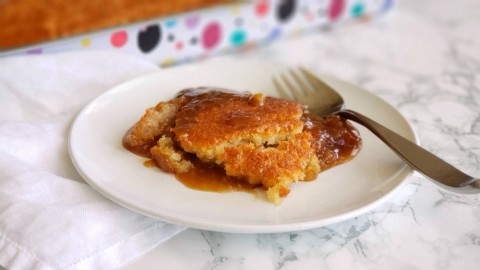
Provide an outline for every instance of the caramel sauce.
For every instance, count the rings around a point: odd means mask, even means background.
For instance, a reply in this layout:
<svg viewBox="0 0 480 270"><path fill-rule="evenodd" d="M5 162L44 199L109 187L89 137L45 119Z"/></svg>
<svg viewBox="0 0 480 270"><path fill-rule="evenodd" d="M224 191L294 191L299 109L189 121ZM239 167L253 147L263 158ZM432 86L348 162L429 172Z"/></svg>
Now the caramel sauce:
<svg viewBox="0 0 480 270"><path fill-rule="evenodd" d="M221 192L242 191L251 193L255 193L256 186L251 185L246 182L234 177L226 176L224 169L218 166L201 162L197 160L193 160L194 168L184 173L177 173L176 178L187 187L197 190L206 191Z"/></svg>
<svg viewBox="0 0 480 270"><path fill-rule="evenodd" d="M157 166L153 160L149 159L150 160L146 160L143 164L144 166L150 168L155 167Z"/></svg>
<svg viewBox="0 0 480 270"><path fill-rule="evenodd" d="M131 134L133 127L131 127L124 136L122 140L122 145L124 148L137 155L140 156L148 158L150 157L150 148L152 148L155 144L155 142L152 144L137 145L133 144L131 138Z"/></svg>
<svg viewBox="0 0 480 270"><path fill-rule="evenodd" d="M323 117L312 116L307 118L305 128L306 130L310 131L314 139L312 145L319 160L322 171L326 170L337 165L347 162L357 154L361 147L361 139L359 134L355 127L348 122L347 120L336 115L332 115L321 118Z"/></svg>

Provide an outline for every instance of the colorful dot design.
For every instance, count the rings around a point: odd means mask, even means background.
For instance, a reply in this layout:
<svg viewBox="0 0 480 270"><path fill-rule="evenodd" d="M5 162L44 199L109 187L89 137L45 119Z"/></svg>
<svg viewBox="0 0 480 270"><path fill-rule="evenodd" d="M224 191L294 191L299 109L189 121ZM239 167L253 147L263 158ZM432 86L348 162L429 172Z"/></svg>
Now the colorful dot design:
<svg viewBox="0 0 480 270"><path fill-rule="evenodd" d="M241 10L242 9L238 6L233 6L235 7L232 7L230 11L231 15L236 16L240 14Z"/></svg>
<svg viewBox="0 0 480 270"><path fill-rule="evenodd" d="M269 1L267 0L259 0L261 1L257 1L254 8L255 10L255 14L259 17L264 17L268 14L270 6L269 5Z"/></svg>
<svg viewBox="0 0 480 270"><path fill-rule="evenodd" d="M243 30L239 30L232 32L232 34L230 36L230 42L234 47L238 47L241 46L245 44L247 40L247 33Z"/></svg>
<svg viewBox="0 0 480 270"><path fill-rule="evenodd" d="M342 14L345 8L345 1L343 0L332 0L328 9L328 18L333 21L337 20Z"/></svg>
<svg viewBox="0 0 480 270"><path fill-rule="evenodd" d="M165 27L169 29L171 29L175 27L177 23L177 20L173 19L167 19L164 23Z"/></svg>
<svg viewBox="0 0 480 270"><path fill-rule="evenodd" d="M210 50L216 47L220 41L222 36L222 28L219 22L212 22L205 27L202 33L202 45L206 50Z"/></svg>
<svg viewBox="0 0 480 270"><path fill-rule="evenodd" d="M278 1L277 5L276 14L279 21L280 22L285 22L290 20L293 16L295 14L296 2L295 0L281 0L283 1Z"/></svg>
<svg viewBox="0 0 480 270"><path fill-rule="evenodd" d="M351 9L351 14L353 18L357 18L362 16L364 12L364 7L363 3L357 3L353 5Z"/></svg>
<svg viewBox="0 0 480 270"><path fill-rule="evenodd" d="M285 34L302 33L304 28L319 22L318 29L327 29L337 21L351 19L363 20L371 15L373 9L377 14L384 13L393 8L395 0L295 0L254 0L248 3L232 5L221 10L204 10L180 14L148 23L143 25L135 24L122 29L112 31L103 36L85 36L74 40L76 47L88 49L97 47L104 48L105 42L111 48L129 52L133 51L149 58L153 55L161 62L165 64L190 59L206 57L212 52L224 48L247 48L262 42L270 42ZM46 47L33 47L23 51L28 54L41 54L49 51Z"/></svg>
<svg viewBox="0 0 480 270"><path fill-rule="evenodd" d="M176 50L182 50L184 47L184 45L182 41L178 41L175 45Z"/></svg>
<svg viewBox="0 0 480 270"><path fill-rule="evenodd" d="M383 4L380 11L383 13L389 10L393 7L394 3L394 0L385 0L383 3Z"/></svg>
<svg viewBox="0 0 480 270"><path fill-rule="evenodd" d="M154 25L150 25L143 29L138 33L137 41L139 49L144 53L148 53L152 51L156 46L158 46L161 40L161 28L159 24L152 24Z"/></svg>
<svg viewBox="0 0 480 270"><path fill-rule="evenodd" d="M43 52L43 48L32 48L34 49L27 50L26 53L27 54L33 55L34 54L42 54Z"/></svg>
<svg viewBox="0 0 480 270"><path fill-rule="evenodd" d="M305 19L309 22L314 21L315 19L315 14L311 12L309 12L305 14Z"/></svg>
<svg viewBox="0 0 480 270"><path fill-rule="evenodd" d="M79 42L81 43L81 47L83 48L87 48L91 46L92 42L90 38L84 38Z"/></svg>
<svg viewBox="0 0 480 270"><path fill-rule="evenodd" d="M113 33L110 38L110 43L111 43L113 47L119 48L124 46L127 42L128 38L128 36L127 32L122 30L123 31L118 31Z"/></svg>
<svg viewBox="0 0 480 270"><path fill-rule="evenodd" d="M192 17L187 17L185 21L185 24L188 29L194 29L199 25L200 21L200 17L198 16L190 16Z"/></svg>

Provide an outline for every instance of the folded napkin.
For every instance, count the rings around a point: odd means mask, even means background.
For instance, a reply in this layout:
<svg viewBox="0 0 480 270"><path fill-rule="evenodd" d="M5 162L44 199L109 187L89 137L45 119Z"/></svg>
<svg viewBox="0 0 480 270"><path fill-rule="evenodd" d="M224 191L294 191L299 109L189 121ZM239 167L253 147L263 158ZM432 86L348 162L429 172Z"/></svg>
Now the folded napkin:
<svg viewBox="0 0 480 270"><path fill-rule="evenodd" d="M106 199L85 183L76 171L70 159L67 147L68 131L76 115L87 103L106 90L118 84L147 73L157 71L158 67L151 63L121 54L91 51L44 55L15 57L0 59L0 265L8 269L108 269L117 267L138 256L180 231L183 227L165 223L130 211Z"/></svg>

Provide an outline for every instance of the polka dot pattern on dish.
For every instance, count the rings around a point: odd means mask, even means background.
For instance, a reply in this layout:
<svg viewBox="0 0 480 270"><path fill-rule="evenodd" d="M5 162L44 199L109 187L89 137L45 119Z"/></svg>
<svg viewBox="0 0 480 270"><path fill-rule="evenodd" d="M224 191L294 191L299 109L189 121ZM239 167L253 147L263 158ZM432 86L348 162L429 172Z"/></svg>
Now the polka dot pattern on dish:
<svg viewBox="0 0 480 270"><path fill-rule="evenodd" d="M114 32L111 36L110 40L113 47L119 48L126 44L128 37L128 35L126 31L121 30L121 31Z"/></svg>
<svg viewBox="0 0 480 270"><path fill-rule="evenodd" d="M159 64L168 65L180 62L204 58L220 50L237 49L247 49L259 44L271 42L285 35L297 35L309 29L331 29L333 25L349 21L365 21L387 12L394 6L394 0L253 0L249 2L241 1L237 3L186 13L128 25L124 27L87 34L72 38L39 46L34 46L19 50L13 54L36 54L81 49L110 49L135 55ZM1 52L0 56L8 53Z"/></svg>
<svg viewBox="0 0 480 270"><path fill-rule="evenodd" d="M154 24L146 27L138 32L138 40L137 38L139 48L142 52L147 53L151 52L160 42L161 36L161 29L159 24Z"/></svg>

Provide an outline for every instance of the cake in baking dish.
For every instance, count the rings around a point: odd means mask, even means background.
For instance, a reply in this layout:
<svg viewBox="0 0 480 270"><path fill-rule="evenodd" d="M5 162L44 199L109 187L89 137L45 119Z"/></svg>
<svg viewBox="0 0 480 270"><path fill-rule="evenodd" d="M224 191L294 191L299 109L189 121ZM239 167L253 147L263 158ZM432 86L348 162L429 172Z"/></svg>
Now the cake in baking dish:
<svg viewBox="0 0 480 270"><path fill-rule="evenodd" d="M278 204L290 191L289 187L293 182L313 180L322 171L351 159L360 149L361 141L358 131L344 119L334 116L322 118L310 116L306 107L295 101L244 92L240 93L222 89L202 87L183 90L172 100L158 103L155 107L147 109L145 114L141 118L125 135L123 143L126 148L135 153L150 158L163 171L173 173L181 180L189 180L187 186L204 190L210 190L209 182L212 177L234 190L262 187L266 192L268 201Z"/></svg>
<svg viewBox="0 0 480 270"><path fill-rule="evenodd" d="M223 3L232 2L232 0L125 0L96 1L88 0L67 1L62 0L0 0L0 49L10 49L15 47L24 46L99 30L154 18L162 16L166 16Z"/></svg>

